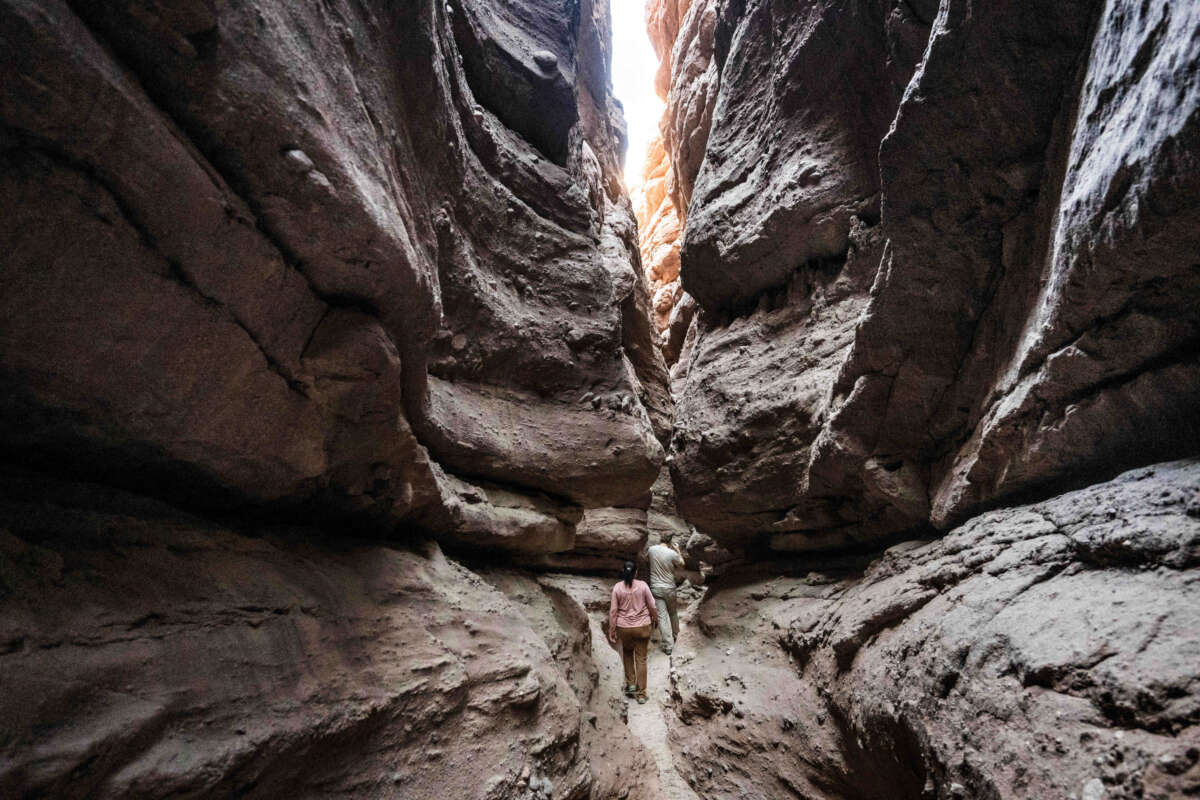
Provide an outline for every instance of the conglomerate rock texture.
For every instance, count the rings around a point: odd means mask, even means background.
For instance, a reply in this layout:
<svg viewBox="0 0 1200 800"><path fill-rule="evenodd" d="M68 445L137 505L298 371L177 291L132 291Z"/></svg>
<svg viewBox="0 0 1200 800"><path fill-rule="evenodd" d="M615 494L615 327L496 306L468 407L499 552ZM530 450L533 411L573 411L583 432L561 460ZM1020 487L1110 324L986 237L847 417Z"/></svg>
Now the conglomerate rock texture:
<svg viewBox="0 0 1200 800"><path fill-rule="evenodd" d="M1200 447L1200 108L1200 7L1193 3L1080 0L1068 3L856 0L732 0L688 7L671 50L667 148L678 206L685 215L680 264L682 287L700 308L675 367L676 427L669 456L681 512L698 528L734 548L789 552L863 545L931 525L942 530L999 503L1081 485L1156 459L1192 454ZM712 17L709 47L695 39Z"/></svg>

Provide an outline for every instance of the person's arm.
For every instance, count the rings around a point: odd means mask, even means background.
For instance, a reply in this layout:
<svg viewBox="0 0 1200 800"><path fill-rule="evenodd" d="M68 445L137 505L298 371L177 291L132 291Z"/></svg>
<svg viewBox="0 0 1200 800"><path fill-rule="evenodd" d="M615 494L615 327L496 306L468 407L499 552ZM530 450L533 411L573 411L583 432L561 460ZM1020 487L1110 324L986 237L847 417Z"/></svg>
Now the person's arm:
<svg viewBox="0 0 1200 800"><path fill-rule="evenodd" d="M617 589L614 584L610 598L610 606L608 632L608 638L611 643L615 644L617 640L616 631L617 605Z"/></svg>

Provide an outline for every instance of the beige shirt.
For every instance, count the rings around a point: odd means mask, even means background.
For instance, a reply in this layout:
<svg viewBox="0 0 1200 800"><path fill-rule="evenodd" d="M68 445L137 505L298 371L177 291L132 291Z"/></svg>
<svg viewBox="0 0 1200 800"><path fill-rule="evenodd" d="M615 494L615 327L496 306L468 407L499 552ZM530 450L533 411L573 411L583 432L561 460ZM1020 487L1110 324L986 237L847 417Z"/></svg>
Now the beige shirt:
<svg viewBox="0 0 1200 800"><path fill-rule="evenodd" d="M679 553L666 544L658 544L649 548L648 552L649 568L649 584L651 591L674 590L676 586L675 565L683 566L684 562Z"/></svg>

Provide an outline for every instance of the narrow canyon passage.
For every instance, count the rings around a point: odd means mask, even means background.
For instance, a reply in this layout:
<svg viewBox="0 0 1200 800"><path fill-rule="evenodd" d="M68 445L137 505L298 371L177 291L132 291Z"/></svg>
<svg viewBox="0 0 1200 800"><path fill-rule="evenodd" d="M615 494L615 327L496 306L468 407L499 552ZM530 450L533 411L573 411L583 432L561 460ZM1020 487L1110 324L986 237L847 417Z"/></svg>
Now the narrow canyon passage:
<svg viewBox="0 0 1200 800"><path fill-rule="evenodd" d="M662 651L656 639L649 647L647 659L649 701L645 705L633 702L623 696L624 675L620 656L607 642L604 631L608 607L602 607L590 620L591 639L597 673L597 695L591 706L605 705L615 712L607 721L618 730L601 731L604 738L613 737L622 728L627 729L631 748L645 760L645 771L641 774L635 771L619 791L628 791L628 797L657 797L666 800L695 800L697 796L688 785L676 761L678 757L669 741L669 729L674 712L671 707L671 658ZM686 630L689 616L685 613L680 625Z"/></svg>
<svg viewBox="0 0 1200 800"><path fill-rule="evenodd" d="M1200 47L1200 2L1164 0L521 0L101 0L0 0L0 797L492 800L1171 800L1200 796ZM670 657L650 647L648 703L630 702L606 628L613 585L628 560L646 577L649 548L671 541L681 549L681 632ZM631 19L650 49L634 67L616 60ZM634 103L627 78L654 97Z"/></svg>
<svg viewBox="0 0 1200 800"><path fill-rule="evenodd" d="M669 741L668 732L672 710L665 704L668 696L662 689L652 692L650 701L644 705L631 704L628 711L628 724L630 729L652 757L662 793L657 795L665 800L699 800L698 795L689 787L676 764L676 756ZM661 680L670 674L670 658L659 649L652 647L648 659L648 673Z"/></svg>

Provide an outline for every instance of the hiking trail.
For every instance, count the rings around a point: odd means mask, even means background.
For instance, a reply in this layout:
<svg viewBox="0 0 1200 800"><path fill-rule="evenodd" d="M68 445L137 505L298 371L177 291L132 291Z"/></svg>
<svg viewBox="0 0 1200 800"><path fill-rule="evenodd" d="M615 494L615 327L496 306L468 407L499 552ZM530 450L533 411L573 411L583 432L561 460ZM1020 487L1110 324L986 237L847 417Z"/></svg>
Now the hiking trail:
<svg viewBox="0 0 1200 800"><path fill-rule="evenodd" d="M669 745L666 719L669 691L670 657L659 649L656 644L651 644L648 656L648 688L649 700L646 704L630 703L628 713L628 725L634 736L641 740L656 765L664 797L668 800L699 800L698 796L688 785L676 768L674 754Z"/></svg>

